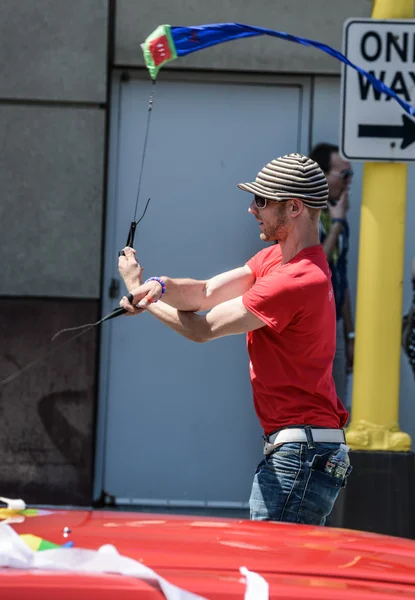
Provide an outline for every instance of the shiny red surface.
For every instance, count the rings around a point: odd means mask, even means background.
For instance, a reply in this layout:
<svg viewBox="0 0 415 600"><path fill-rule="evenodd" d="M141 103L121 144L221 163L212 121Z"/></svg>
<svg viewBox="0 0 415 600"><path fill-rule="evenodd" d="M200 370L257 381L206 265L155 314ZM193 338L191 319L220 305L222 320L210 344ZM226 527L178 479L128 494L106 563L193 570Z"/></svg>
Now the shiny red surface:
<svg viewBox="0 0 415 600"><path fill-rule="evenodd" d="M415 598L415 541L353 531L268 522L263 523L237 520L108 511L54 511L49 515L28 518L22 523L12 525L18 533L30 533L59 544L72 540L76 547L97 549L104 544L114 544L120 553L143 563L173 583L210 599L242 599L245 587L239 574L241 565L259 573L270 583L271 599L359 599L366 600ZM144 582L129 577L112 575L68 575L64 573L45 573L4 569L0 574L0 598L5 600L30 596L30 600L56 598L58 588L60 600L72 598L91 600L113 598L124 600L135 598L156 600L163 597L161 593ZM62 534L65 526L72 530L67 538Z"/></svg>

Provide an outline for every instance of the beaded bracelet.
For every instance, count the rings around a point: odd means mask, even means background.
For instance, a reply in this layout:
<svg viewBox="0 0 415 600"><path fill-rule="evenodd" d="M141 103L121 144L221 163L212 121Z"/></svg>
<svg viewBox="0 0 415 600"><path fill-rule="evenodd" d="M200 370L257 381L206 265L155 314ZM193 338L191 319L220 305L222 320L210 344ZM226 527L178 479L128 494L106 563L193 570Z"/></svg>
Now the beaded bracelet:
<svg viewBox="0 0 415 600"><path fill-rule="evenodd" d="M160 297L156 300L153 302L158 302L162 297L166 291L166 286L165 284L160 277L150 277L143 283L146 283L152 281L156 281L161 284L162 289Z"/></svg>

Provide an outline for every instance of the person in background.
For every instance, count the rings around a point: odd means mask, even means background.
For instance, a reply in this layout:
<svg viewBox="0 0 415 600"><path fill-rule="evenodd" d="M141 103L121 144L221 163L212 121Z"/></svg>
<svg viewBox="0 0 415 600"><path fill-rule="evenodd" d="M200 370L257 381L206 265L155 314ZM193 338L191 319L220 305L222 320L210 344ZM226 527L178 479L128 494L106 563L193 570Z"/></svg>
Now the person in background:
<svg viewBox="0 0 415 600"><path fill-rule="evenodd" d="M412 296L411 305L408 313L404 315L402 329L402 347L407 357L414 376L415 378L415 256L412 261Z"/></svg>
<svg viewBox="0 0 415 600"><path fill-rule="evenodd" d="M338 146L327 143L320 143L311 150L310 158L318 164L326 176L329 189L328 207L320 213L320 239L332 272L332 281L335 295L336 307L336 352L333 367L333 372L337 393L342 402L346 405L347 391L347 376L353 371L354 343L355 337L351 306L350 290L348 280L349 225L347 219L347 215L349 208L349 190L353 175L353 171L349 162L341 158Z"/></svg>

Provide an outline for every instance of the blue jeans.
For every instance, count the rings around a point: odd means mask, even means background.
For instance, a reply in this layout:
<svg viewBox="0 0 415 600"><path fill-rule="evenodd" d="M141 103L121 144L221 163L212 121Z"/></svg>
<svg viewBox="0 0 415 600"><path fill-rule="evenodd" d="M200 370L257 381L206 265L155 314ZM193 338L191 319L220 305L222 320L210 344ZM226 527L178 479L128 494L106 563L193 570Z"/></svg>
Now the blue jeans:
<svg viewBox="0 0 415 600"><path fill-rule="evenodd" d="M344 478L338 479L323 471L330 455L338 449L339 443L316 443L314 449L309 449L306 443L285 443L276 449L273 454L265 457L258 466L254 478L250 500L250 515L252 520L269 520L318 525L324 525L327 517L330 513L338 496L340 490L346 483L347 477L351 470L350 466Z"/></svg>

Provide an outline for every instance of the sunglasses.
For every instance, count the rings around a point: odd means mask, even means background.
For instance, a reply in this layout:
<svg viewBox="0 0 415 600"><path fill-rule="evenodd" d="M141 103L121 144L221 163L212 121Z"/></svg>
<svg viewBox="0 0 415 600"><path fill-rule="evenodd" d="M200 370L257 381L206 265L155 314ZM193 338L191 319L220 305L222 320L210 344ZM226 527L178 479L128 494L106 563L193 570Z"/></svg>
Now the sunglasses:
<svg viewBox="0 0 415 600"><path fill-rule="evenodd" d="M338 172L339 176L340 179L345 180L349 178L352 178L354 174L354 171L351 169L345 169L340 172Z"/></svg>
<svg viewBox="0 0 415 600"><path fill-rule="evenodd" d="M267 198L261 196L255 195L254 196L254 202L256 206L258 209L262 209L266 207L268 201Z"/></svg>
<svg viewBox="0 0 415 600"><path fill-rule="evenodd" d="M273 202L285 202L289 200L288 198L279 200L269 200L266 198L258 195L254 195L254 202L256 206L258 209L262 209L266 207L268 202L268 201Z"/></svg>

